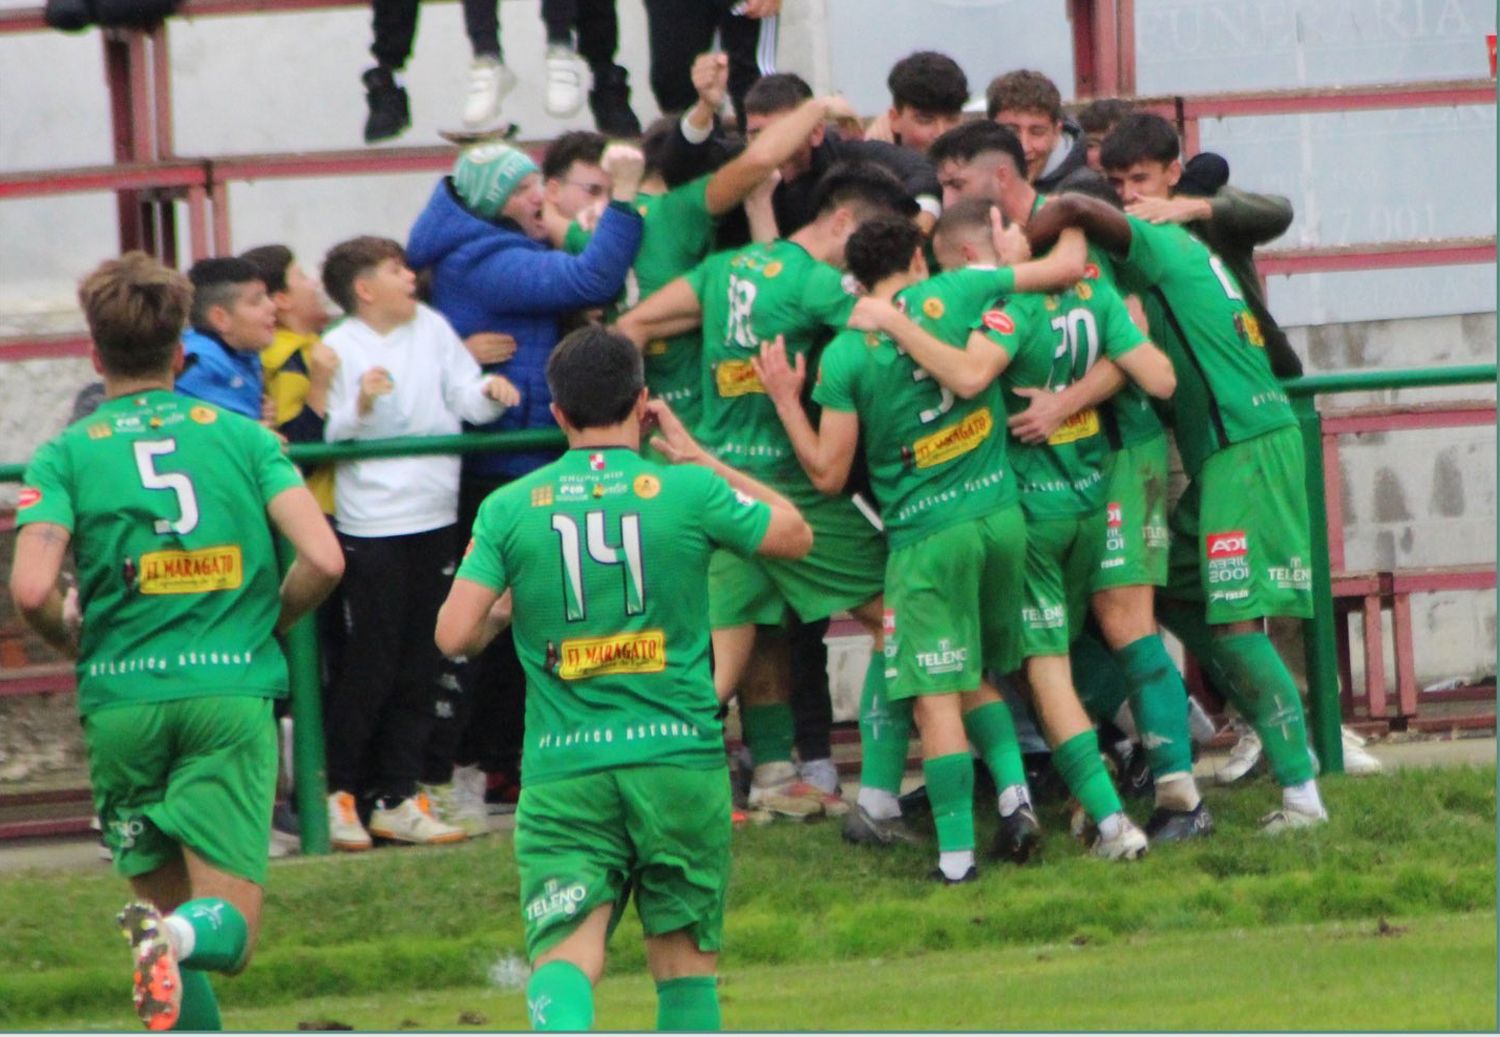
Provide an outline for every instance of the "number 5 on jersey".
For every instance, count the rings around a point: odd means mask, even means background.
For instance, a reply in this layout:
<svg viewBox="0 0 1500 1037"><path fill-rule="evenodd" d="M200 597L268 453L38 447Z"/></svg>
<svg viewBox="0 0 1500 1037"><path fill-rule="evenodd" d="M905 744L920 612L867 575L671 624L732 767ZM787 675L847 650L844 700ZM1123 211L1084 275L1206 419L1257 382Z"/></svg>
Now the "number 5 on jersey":
<svg viewBox="0 0 1500 1037"><path fill-rule="evenodd" d="M640 615L645 609L640 524L640 515L632 513L620 516L619 543L611 544L606 541L605 521L606 513L602 510L588 511L584 517L584 537L589 558L600 565L621 566L625 615ZM566 621L573 622L585 620L587 611L579 528L576 520L567 514L552 514L551 528L558 534L562 556L565 610Z"/></svg>
<svg viewBox="0 0 1500 1037"><path fill-rule="evenodd" d="M134 442L134 455L142 486L148 489L172 490L178 498L179 516L177 520L159 519L154 522L154 531L162 536L172 532L183 536L197 527L200 516L193 483L187 475L182 473L160 473L155 469L156 458L173 453L176 449L175 439Z"/></svg>

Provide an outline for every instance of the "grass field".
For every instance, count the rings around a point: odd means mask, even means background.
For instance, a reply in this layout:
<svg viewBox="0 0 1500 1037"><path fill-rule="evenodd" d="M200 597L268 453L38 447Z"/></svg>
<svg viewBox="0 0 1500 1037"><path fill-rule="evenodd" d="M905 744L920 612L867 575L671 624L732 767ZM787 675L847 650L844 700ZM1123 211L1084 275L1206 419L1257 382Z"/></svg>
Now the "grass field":
<svg viewBox="0 0 1500 1037"><path fill-rule="evenodd" d="M1270 784L1210 796L1221 832L1197 846L1165 847L1134 866L1088 860L1051 816L1043 864L1021 870L992 866L975 885L943 890L921 880L931 861L923 850L851 851L840 843L836 825L776 826L739 832L722 970L725 1023L732 1028L1493 1029L1496 1025L1495 770L1407 771L1383 778L1324 782L1334 821L1324 828L1269 840L1254 833L1254 819L1277 799ZM515 871L507 838L447 849L382 851L356 858L294 860L273 866L258 960L244 976L218 983L227 1024L235 1028L294 1028L303 1021L332 1020L365 1028L518 1028L526 1024L515 959L521 948ZM124 898L122 883L100 873L9 877L0 892L0 1027L132 1028L125 950L110 921ZM655 1003L633 919L615 935L611 971L598 1000L602 1027L650 1026Z"/></svg>

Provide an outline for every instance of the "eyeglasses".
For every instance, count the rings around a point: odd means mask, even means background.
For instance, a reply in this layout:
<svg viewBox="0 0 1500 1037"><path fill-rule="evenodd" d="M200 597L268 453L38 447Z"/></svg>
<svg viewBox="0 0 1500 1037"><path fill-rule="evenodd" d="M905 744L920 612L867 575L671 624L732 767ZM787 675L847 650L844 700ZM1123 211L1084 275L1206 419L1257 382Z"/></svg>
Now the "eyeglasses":
<svg viewBox="0 0 1500 1037"><path fill-rule="evenodd" d="M563 180L564 184L582 190L588 197L593 198L603 197L609 190L609 185L575 180Z"/></svg>

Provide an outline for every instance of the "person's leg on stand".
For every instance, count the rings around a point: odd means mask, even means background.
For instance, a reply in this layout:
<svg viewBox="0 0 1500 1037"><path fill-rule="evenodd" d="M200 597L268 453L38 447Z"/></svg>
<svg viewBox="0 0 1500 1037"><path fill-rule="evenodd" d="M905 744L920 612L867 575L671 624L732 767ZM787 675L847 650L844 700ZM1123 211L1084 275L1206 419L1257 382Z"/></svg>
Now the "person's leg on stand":
<svg viewBox="0 0 1500 1037"><path fill-rule="evenodd" d="M722 48L729 58L729 92L740 127L745 126L744 95L760 77L776 72L779 20L777 16L755 19L726 12L731 4L720 1L725 10L718 24Z"/></svg>
<svg viewBox="0 0 1500 1037"><path fill-rule="evenodd" d="M409 99L399 75L410 55L418 21L418 0L373 0L372 18L373 40L370 51L378 64L364 73L362 79L366 92L368 112L363 134L367 144L397 136L410 125Z"/></svg>
<svg viewBox="0 0 1500 1037"><path fill-rule="evenodd" d="M681 112L691 107L698 99L691 80L691 66L698 55L711 47L717 14L712 4L703 0L645 0L650 58L650 84L660 110L664 112Z"/></svg>
<svg viewBox="0 0 1500 1037"><path fill-rule="evenodd" d="M832 707L828 678L828 655L826 639L829 622L826 618L808 623L793 621L786 627L790 662L790 704L794 713L795 746L800 763L798 771L804 780L830 794L837 794L839 785L837 771L832 759L831 741Z"/></svg>
<svg viewBox="0 0 1500 1037"><path fill-rule="evenodd" d="M464 129L477 132L501 129L503 125L499 118L502 100L514 87L516 80L514 73L505 66L499 32L498 0L462 0L464 23L472 54L469 77L462 114Z"/></svg>

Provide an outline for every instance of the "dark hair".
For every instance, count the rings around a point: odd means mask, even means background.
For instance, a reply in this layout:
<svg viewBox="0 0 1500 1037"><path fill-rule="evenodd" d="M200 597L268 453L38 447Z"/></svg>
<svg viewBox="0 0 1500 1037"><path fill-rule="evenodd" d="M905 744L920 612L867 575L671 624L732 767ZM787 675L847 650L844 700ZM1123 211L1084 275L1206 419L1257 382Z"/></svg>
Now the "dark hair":
<svg viewBox="0 0 1500 1037"><path fill-rule="evenodd" d="M554 348L547 361L545 376L553 401L572 425L578 430L616 425L629 416L644 385L642 352L623 334L595 325L587 325L568 334Z"/></svg>
<svg viewBox="0 0 1500 1037"><path fill-rule="evenodd" d="M194 289L188 278L140 251L134 251L102 263L79 284L78 297L104 369L108 375L131 377L156 375L168 371L192 303Z"/></svg>
<svg viewBox="0 0 1500 1037"><path fill-rule="evenodd" d="M253 266L259 277L265 284L268 293L273 294L286 291L287 285L287 273L295 257L290 249L283 245L273 244L251 249L241 254L240 258Z"/></svg>
<svg viewBox="0 0 1500 1037"><path fill-rule="evenodd" d="M947 161L970 162L981 154L998 153L1009 156L1017 172L1024 175L1027 167L1024 150L1018 137L1010 130L993 122L977 120L960 124L937 137L928 149L928 157L934 168Z"/></svg>
<svg viewBox="0 0 1500 1037"><path fill-rule="evenodd" d="M1063 114L1060 92L1054 83L1042 73L1034 70L1019 70L1000 75L990 82L986 92L987 114L992 121L1000 111L1031 111L1046 115L1054 122L1062 122Z"/></svg>
<svg viewBox="0 0 1500 1037"><path fill-rule="evenodd" d="M777 73L760 77L746 92L743 103L747 114L772 115L796 108L814 96L811 86L799 76L793 73Z"/></svg>
<svg viewBox="0 0 1500 1037"><path fill-rule="evenodd" d="M1123 208L1123 202L1109 181L1101 177L1077 177L1063 186L1062 193L1073 193L1095 198L1106 202L1117 208Z"/></svg>
<svg viewBox="0 0 1500 1037"><path fill-rule="evenodd" d="M392 239L370 236L362 236L336 244L328 253L323 262L322 279L327 294L349 315L355 315L356 298L354 286L357 279L368 274L382 262L388 259L395 259L404 264L406 256L401 245Z"/></svg>
<svg viewBox="0 0 1500 1037"><path fill-rule="evenodd" d="M608 142L604 135L590 131L570 131L559 136L549 145L544 154L540 168L544 180L557 179L565 175L570 167L576 162L598 166Z"/></svg>
<svg viewBox="0 0 1500 1037"><path fill-rule="evenodd" d="M193 297L189 320L195 328L202 330L209 329L207 318L209 310L216 306L228 309L232 307L240 290L244 285L262 280L257 268L245 260L234 257L201 259L190 268L187 275L193 286Z"/></svg>
<svg viewBox="0 0 1500 1037"><path fill-rule="evenodd" d="M922 244L922 232L913 220L897 216L880 216L864 221L846 243L846 263L849 271L868 289L890 276L908 270L914 253Z"/></svg>
<svg viewBox="0 0 1500 1037"><path fill-rule="evenodd" d="M1076 113L1076 120L1081 128L1087 133L1106 132L1123 119L1134 112L1134 105L1129 101L1117 98L1105 98L1091 101Z"/></svg>
<svg viewBox="0 0 1500 1037"><path fill-rule="evenodd" d="M883 213L913 216L919 211L915 201L901 181L885 167L869 162L850 162L837 164L821 178L814 192L814 211L821 216L840 207L851 207L863 220Z"/></svg>
<svg viewBox="0 0 1500 1037"><path fill-rule="evenodd" d="M919 51L900 60L892 68L888 76L887 83L894 107L944 114L959 114L968 100L968 83L964 71L950 56L934 51Z"/></svg>
<svg viewBox="0 0 1500 1037"><path fill-rule="evenodd" d="M1180 157L1180 143L1176 130L1166 119L1153 113L1141 112L1129 115L1112 130L1101 145L1100 164L1106 169L1124 169L1142 161L1157 161L1167 164Z"/></svg>

